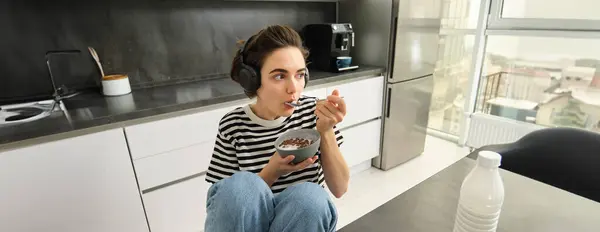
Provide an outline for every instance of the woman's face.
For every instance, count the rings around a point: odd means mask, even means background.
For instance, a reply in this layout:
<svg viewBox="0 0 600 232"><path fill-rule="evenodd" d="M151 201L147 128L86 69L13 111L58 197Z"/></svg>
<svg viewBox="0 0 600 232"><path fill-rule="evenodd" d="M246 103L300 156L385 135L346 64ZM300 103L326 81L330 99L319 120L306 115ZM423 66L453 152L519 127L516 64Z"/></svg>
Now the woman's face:
<svg viewBox="0 0 600 232"><path fill-rule="evenodd" d="M275 50L265 59L261 69L261 85L257 92L258 97L257 104L261 110L263 115L269 115L270 120L279 117L288 117L294 112L294 108L284 103L298 100L305 86L305 76L307 72L306 67L305 60L300 50L295 47L288 47Z"/></svg>

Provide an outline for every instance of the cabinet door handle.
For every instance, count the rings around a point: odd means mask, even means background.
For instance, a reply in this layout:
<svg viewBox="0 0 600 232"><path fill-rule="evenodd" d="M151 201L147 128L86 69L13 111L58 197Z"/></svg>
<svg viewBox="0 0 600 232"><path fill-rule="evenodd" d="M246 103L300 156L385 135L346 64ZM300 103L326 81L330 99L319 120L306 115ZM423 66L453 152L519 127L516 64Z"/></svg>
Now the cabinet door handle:
<svg viewBox="0 0 600 232"><path fill-rule="evenodd" d="M387 94L387 101L386 114L386 118L389 118L390 116L390 107L392 88L389 88Z"/></svg>

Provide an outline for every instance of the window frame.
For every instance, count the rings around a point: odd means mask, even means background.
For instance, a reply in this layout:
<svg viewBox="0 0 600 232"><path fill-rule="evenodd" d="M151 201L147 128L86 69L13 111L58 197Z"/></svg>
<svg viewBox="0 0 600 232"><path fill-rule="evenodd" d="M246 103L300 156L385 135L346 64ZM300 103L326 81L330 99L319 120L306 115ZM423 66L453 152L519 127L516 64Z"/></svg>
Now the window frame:
<svg viewBox="0 0 600 232"><path fill-rule="evenodd" d="M490 10L489 18L487 23L488 29L503 30L557 30L580 31L596 31L600 30L600 20L584 19L568 19L536 18L508 18L502 17L502 12L504 4L504 0L492 0Z"/></svg>

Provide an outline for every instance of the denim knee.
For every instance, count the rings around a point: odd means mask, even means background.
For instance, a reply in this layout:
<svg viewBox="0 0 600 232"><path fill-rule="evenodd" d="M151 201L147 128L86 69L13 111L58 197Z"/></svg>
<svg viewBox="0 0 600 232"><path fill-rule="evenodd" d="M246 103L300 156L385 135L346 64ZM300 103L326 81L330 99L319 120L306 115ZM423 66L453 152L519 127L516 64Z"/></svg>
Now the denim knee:
<svg viewBox="0 0 600 232"><path fill-rule="evenodd" d="M232 189L235 191L244 191L244 190L248 191L257 192L266 190L271 191L265 181L258 175L247 171L240 171L237 172L229 178L226 179L228 183L227 182L227 187Z"/></svg>
<svg viewBox="0 0 600 232"><path fill-rule="evenodd" d="M325 189L319 185L314 183L306 182L290 187L293 192L296 209L297 212L301 212L304 214L312 215L322 217L332 216L336 216L336 210L334 205L329 195Z"/></svg>
<svg viewBox="0 0 600 232"><path fill-rule="evenodd" d="M234 231L266 231L269 227L270 222L274 217L274 205L273 194L262 178L257 175L247 172L238 172L232 176L217 182L211 186L208 193L207 208L207 215L205 223L205 231L209 232Z"/></svg>
<svg viewBox="0 0 600 232"><path fill-rule="evenodd" d="M241 171L212 185L209 190L209 199L213 196L219 200L224 202L231 207L241 209L247 206L250 207L255 207L250 203L258 202L262 202L273 198L273 195L270 189L263 179L257 175L249 172Z"/></svg>

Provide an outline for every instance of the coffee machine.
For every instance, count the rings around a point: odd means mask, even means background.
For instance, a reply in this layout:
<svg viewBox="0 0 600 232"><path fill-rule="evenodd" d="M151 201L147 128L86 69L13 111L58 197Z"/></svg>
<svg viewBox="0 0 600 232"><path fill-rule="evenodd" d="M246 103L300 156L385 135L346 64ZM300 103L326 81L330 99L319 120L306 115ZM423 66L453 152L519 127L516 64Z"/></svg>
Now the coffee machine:
<svg viewBox="0 0 600 232"><path fill-rule="evenodd" d="M358 69L358 65L352 63L351 50L355 43L355 36L351 23L342 23L338 24L312 24L305 26L302 30L302 35L306 46L309 50L310 53L308 59L309 63L308 65L309 69L316 69L331 72L339 72Z"/></svg>

